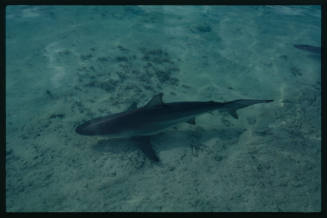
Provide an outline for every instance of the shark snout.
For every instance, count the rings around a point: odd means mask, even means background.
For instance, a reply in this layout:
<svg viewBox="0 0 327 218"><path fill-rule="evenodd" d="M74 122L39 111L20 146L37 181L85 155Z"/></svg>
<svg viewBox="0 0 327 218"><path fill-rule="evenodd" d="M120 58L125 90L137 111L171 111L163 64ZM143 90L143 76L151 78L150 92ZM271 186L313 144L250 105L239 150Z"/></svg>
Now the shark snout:
<svg viewBox="0 0 327 218"><path fill-rule="evenodd" d="M84 123L76 127L75 132L82 135L95 135L95 131L94 131L90 128L89 123Z"/></svg>

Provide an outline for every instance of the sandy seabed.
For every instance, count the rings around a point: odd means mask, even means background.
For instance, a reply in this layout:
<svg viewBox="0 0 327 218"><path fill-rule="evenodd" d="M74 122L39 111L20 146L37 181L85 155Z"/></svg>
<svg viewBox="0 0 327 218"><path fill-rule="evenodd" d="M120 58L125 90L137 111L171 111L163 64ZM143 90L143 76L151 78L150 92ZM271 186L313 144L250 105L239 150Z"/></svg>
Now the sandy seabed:
<svg viewBox="0 0 327 218"><path fill-rule="evenodd" d="M228 212L233 211L287 211L312 212L321 210L321 65L320 56L296 49L293 44L320 45L320 8L305 6L255 6L250 7L222 6L128 6L121 7L85 6L81 7L8 6L6 12L6 211L202 211ZM273 103L256 105L240 110L238 120L227 114L215 112L197 116L196 125L183 123L152 137L153 146L161 160L160 164L153 163L128 139L110 140L105 137L94 137L82 136L75 133L76 126L86 120L111 113L123 111L136 101L141 107L158 92L164 92L164 102L183 101L228 101L238 99L274 99Z"/></svg>

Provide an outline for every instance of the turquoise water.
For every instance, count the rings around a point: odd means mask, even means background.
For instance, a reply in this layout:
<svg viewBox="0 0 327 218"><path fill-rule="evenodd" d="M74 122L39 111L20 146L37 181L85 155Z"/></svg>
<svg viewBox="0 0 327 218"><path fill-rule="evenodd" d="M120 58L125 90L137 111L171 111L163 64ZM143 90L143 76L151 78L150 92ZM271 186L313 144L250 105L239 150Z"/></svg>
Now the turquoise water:
<svg viewBox="0 0 327 218"><path fill-rule="evenodd" d="M6 211L215 211L219 212L242 211L297 211L304 212L321 211L320 161L321 149L321 55L293 46L299 44L319 47L321 43L321 9L317 6L10 6L6 10ZM147 103L151 97L160 92L164 93L164 102L183 101L229 101L237 99L274 99L273 103L252 106L238 111L239 119L235 119L228 114L215 112L202 115L196 118L196 125L183 123L152 137L151 142L161 161L158 165L147 159L131 140L110 140L105 137L77 135L75 131L76 126L89 119L126 110L133 102L137 102L139 107Z"/></svg>

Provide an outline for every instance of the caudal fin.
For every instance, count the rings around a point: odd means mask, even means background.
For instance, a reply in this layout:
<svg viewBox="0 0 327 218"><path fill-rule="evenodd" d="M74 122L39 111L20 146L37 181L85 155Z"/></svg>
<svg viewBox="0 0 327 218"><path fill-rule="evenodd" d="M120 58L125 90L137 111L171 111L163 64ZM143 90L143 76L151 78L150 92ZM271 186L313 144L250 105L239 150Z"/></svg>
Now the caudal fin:
<svg viewBox="0 0 327 218"><path fill-rule="evenodd" d="M272 100L259 100L243 99L239 99L241 100L236 100L224 103L223 107L225 108L228 113L236 119L238 119L238 117L237 110L242 108L250 106L255 104L262 103L268 103L274 101Z"/></svg>

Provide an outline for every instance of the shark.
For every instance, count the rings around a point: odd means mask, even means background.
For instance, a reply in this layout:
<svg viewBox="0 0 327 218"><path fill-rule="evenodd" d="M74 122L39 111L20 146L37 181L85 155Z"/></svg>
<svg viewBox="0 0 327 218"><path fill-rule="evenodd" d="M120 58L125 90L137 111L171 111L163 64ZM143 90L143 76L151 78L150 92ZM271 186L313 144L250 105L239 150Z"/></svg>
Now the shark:
<svg viewBox="0 0 327 218"><path fill-rule="evenodd" d="M168 128L183 122L195 125L195 117L202 114L216 110L229 113L233 118L238 119L237 109L238 110L255 104L272 102L274 100L265 100L243 99L236 100L225 102L206 101L176 102L167 103L163 102L163 93L160 93L153 96L149 102L142 107L138 107L136 102L132 103L130 107L125 111L96 118L89 120L77 126L75 130L79 135L93 136L98 135L110 138L128 138L133 140L136 144L150 160L157 162L161 161L153 148L150 139L150 137L164 131Z"/></svg>
<svg viewBox="0 0 327 218"><path fill-rule="evenodd" d="M294 47L301 50L309 52L315 54L321 55L321 47L317 46L308 45L304 44L294 44Z"/></svg>

